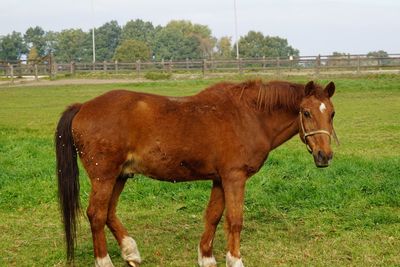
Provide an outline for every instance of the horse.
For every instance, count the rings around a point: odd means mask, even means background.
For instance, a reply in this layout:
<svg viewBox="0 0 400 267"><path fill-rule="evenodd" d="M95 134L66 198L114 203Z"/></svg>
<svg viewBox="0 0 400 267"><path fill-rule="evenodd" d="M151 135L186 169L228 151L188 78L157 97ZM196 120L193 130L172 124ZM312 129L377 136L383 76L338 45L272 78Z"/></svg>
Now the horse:
<svg viewBox="0 0 400 267"><path fill-rule="evenodd" d="M297 134L312 155L317 167L327 167L332 161L331 137L335 137L333 125L334 109L331 99L336 86L332 81L323 87L311 81L304 85L283 81L248 80L240 83L222 82L211 86L195 95L183 97L169 97L125 90L116 90L108 92L82 104L78 103L70 106L63 112L56 128L55 139L59 200L65 234L67 261L73 264L77 227L76 218L80 210L78 168L77 161L78 155L90 179L91 189L87 214L92 232L95 267L109 267L113 266L106 247L105 224L110 229L119 244L124 261L130 266L137 267L142 262L137 244L116 215L117 202L128 178L140 173L154 179L170 182L178 182L200 180L212 180L211 197L204 214L205 226L198 247L198 263L200 267L217 266L213 253L213 243L216 229L224 212L225 216L227 242L226 267L244 267L240 251L240 237L243 221L244 192L246 181L262 167L270 152Z"/></svg>

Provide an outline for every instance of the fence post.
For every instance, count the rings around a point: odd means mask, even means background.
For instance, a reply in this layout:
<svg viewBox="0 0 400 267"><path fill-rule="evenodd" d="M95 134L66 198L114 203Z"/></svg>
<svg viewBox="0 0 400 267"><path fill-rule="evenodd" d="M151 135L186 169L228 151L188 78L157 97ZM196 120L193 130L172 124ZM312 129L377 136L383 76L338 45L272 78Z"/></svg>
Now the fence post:
<svg viewBox="0 0 400 267"><path fill-rule="evenodd" d="M279 77L280 73L280 57L278 57L277 56L276 61L277 74Z"/></svg>
<svg viewBox="0 0 400 267"><path fill-rule="evenodd" d="M289 71L291 74L293 67L293 57L291 54L289 57Z"/></svg>
<svg viewBox="0 0 400 267"><path fill-rule="evenodd" d="M118 60L115 60L114 65L115 63L115 73L118 74Z"/></svg>
<svg viewBox="0 0 400 267"><path fill-rule="evenodd" d="M321 56L319 54L316 58L315 70L315 74L318 75L319 75L320 69L321 60Z"/></svg>
<svg viewBox="0 0 400 267"><path fill-rule="evenodd" d="M266 59L265 54L262 58L262 67L263 69L267 66L266 65L265 57Z"/></svg>
<svg viewBox="0 0 400 267"><path fill-rule="evenodd" d="M242 75L243 73L242 62L242 58L239 58L237 61L239 74Z"/></svg>
<svg viewBox="0 0 400 267"><path fill-rule="evenodd" d="M351 66L351 57L350 53L348 53L347 58L347 64L350 68Z"/></svg>
<svg viewBox="0 0 400 267"><path fill-rule="evenodd" d="M162 71L165 72L165 65L164 60L162 57L161 63L162 67Z"/></svg>
<svg viewBox="0 0 400 267"><path fill-rule="evenodd" d="M206 73L207 69L207 63L206 59L203 59L202 66L202 71L203 77Z"/></svg>
<svg viewBox="0 0 400 267"><path fill-rule="evenodd" d="M56 62L53 62L52 69L52 78L55 78L57 75L58 67Z"/></svg>
<svg viewBox="0 0 400 267"><path fill-rule="evenodd" d="M360 61L360 57L358 54L357 59L357 74L360 74L360 65L361 65Z"/></svg>
<svg viewBox="0 0 400 267"><path fill-rule="evenodd" d="M169 62L168 68L168 72L171 73L172 71L173 66L172 63L172 59L170 59Z"/></svg>
<svg viewBox="0 0 400 267"><path fill-rule="evenodd" d="M75 63L73 60L70 64L70 74L73 75L75 74Z"/></svg>
<svg viewBox="0 0 400 267"><path fill-rule="evenodd" d="M22 70L21 61L18 61L18 64L16 69L15 70L15 71L17 75L17 77L22 78L23 75Z"/></svg>
<svg viewBox="0 0 400 267"><path fill-rule="evenodd" d="M53 79L54 79L55 74L54 73L55 68L54 65L55 65L54 62L51 62L50 66L49 67L50 74L49 72L50 76L51 81Z"/></svg>
<svg viewBox="0 0 400 267"><path fill-rule="evenodd" d="M106 72L107 70L107 61L103 61L103 71Z"/></svg>
<svg viewBox="0 0 400 267"><path fill-rule="evenodd" d="M13 65L9 64L10 71L11 83L14 83L14 69Z"/></svg>
<svg viewBox="0 0 400 267"><path fill-rule="evenodd" d="M189 60L190 59L186 58L186 69L189 70Z"/></svg>
<svg viewBox="0 0 400 267"><path fill-rule="evenodd" d="M138 78L140 76L141 68L141 63L140 59L136 61L136 71Z"/></svg>
<svg viewBox="0 0 400 267"><path fill-rule="evenodd" d="M34 64L34 70L35 80L38 81L38 68L37 64Z"/></svg>

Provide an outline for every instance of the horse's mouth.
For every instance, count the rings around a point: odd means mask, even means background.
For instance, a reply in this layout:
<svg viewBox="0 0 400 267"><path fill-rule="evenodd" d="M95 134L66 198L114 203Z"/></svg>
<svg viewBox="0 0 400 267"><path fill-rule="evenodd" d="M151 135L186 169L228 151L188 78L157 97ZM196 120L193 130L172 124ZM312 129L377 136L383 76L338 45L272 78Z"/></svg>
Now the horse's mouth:
<svg viewBox="0 0 400 267"><path fill-rule="evenodd" d="M321 168L325 168L329 166L330 166L331 163L333 158L331 157L323 157L316 155L313 154L314 158L314 160L316 167Z"/></svg>
<svg viewBox="0 0 400 267"><path fill-rule="evenodd" d="M331 164L329 162L325 163L315 162L316 166L316 167L321 168L325 168L329 166Z"/></svg>

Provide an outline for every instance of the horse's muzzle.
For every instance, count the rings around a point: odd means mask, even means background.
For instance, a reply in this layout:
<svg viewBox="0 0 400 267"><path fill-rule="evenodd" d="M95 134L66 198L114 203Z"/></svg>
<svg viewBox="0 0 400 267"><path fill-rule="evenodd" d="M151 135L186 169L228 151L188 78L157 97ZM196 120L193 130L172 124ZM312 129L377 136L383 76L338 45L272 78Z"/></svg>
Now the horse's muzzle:
<svg viewBox="0 0 400 267"><path fill-rule="evenodd" d="M321 168L328 167L330 164L333 158L333 154L332 152L328 153L326 153L320 150L317 151L313 153L314 161L317 167Z"/></svg>

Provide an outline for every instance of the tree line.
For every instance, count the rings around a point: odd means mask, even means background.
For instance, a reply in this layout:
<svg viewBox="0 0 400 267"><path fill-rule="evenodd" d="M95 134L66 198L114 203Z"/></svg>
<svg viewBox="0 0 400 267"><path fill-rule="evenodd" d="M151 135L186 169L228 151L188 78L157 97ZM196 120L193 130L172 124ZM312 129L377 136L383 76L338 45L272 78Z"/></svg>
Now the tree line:
<svg viewBox="0 0 400 267"><path fill-rule="evenodd" d="M229 36L218 38L214 37L210 29L207 25L196 24L186 20L173 20L164 26L155 26L150 22L138 19L132 20L121 26L114 19L95 29L95 42L96 62L106 61L133 62L137 60L147 61L152 60L218 59L231 59L236 57L236 48ZM6 62L19 60L26 55L28 62L35 62L46 61L51 54L57 62L92 62L92 32L79 29L66 29L59 32L46 31L40 26L28 28L25 33L16 32L0 37L0 61ZM299 51L288 44L286 39L276 36L264 36L262 32L250 31L239 39L240 57L247 58L299 56Z"/></svg>

